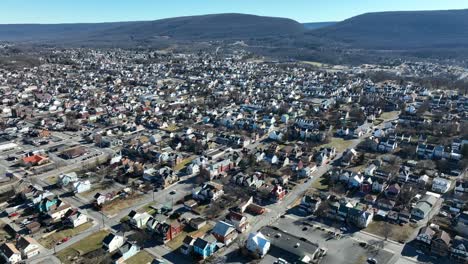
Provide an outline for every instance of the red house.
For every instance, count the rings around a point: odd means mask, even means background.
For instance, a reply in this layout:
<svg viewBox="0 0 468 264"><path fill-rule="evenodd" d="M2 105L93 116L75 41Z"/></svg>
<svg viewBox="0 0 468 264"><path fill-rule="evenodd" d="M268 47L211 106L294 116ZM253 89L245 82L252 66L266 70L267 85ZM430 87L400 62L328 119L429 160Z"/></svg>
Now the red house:
<svg viewBox="0 0 468 264"><path fill-rule="evenodd" d="M183 228L183 226L178 223L175 222L170 224L166 223L162 223L157 225L154 231L154 232L156 236L159 241L165 243L172 240L173 239L182 232Z"/></svg>
<svg viewBox="0 0 468 264"><path fill-rule="evenodd" d="M286 194L286 190L281 186L279 185L275 185L271 192L272 197L274 201L280 201L284 198Z"/></svg>

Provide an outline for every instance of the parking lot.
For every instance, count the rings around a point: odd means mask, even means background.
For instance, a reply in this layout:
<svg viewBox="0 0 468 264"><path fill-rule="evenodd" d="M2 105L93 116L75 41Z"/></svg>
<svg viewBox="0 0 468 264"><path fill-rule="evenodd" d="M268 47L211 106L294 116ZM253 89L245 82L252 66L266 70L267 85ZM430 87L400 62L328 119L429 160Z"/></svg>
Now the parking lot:
<svg viewBox="0 0 468 264"><path fill-rule="evenodd" d="M388 251L383 250L378 247L379 242L375 241L375 246L370 245L364 246L360 245L360 242L348 236L337 238L333 235L328 233L327 231L323 231L311 226L302 224L302 221L299 221L295 218L286 216L286 217L278 219L273 225L293 235L306 238L308 240L328 249L327 255L323 259L321 263L331 264L342 263L355 264L362 263L366 263L367 258L372 258L376 259L378 263L389 263L394 254ZM272 263L276 259L274 251L272 251L263 259L261 263Z"/></svg>

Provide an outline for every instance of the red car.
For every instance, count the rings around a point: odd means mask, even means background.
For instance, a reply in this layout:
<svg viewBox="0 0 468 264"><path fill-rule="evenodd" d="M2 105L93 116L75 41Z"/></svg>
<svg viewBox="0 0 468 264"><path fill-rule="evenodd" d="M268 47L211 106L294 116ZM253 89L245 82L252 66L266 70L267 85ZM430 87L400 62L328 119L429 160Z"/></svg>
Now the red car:
<svg viewBox="0 0 468 264"><path fill-rule="evenodd" d="M57 241L57 245L60 245L68 241L69 239L70 238L66 237L64 238L58 242Z"/></svg>
<svg viewBox="0 0 468 264"><path fill-rule="evenodd" d="M17 212L15 212L11 214L10 213L9 217L15 217L19 215L19 213Z"/></svg>

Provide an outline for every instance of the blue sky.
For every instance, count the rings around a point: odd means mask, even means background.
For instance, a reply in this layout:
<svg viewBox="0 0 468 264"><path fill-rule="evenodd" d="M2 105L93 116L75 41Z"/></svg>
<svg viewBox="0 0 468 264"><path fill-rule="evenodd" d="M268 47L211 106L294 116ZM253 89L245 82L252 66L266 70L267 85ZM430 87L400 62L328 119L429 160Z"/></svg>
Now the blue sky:
<svg viewBox="0 0 468 264"><path fill-rule="evenodd" d="M338 21L367 12L404 10L424 10L457 9L468 8L468 0L0 0L0 24L15 23L57 23L90 22L151 20L163 18L181 16L232 12L292 18L300 22Z"/></svg>

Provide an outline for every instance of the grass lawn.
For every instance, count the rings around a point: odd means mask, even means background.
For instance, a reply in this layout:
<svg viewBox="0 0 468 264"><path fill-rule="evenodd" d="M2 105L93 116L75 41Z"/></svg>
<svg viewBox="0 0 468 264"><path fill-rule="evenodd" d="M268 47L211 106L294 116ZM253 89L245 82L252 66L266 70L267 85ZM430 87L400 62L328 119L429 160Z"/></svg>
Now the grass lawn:
<svg viewBox="0 0 468 264"><path fill-rule="evenodd" d="M398 117L399 113L399 111L394 111L390 112L385 112L381 114L380 118L386 121L389 120L396 119Z"/></svg>
<svg viewBox="0 0 468 264"><path fill-rule="evenodd" d="M326 144L320 146L319 148L324 147L335 147L337 152L342 152L348 148L354 142L351 140L344 140L343 138L331 137L330 142Z"/></svg>
<svg viewBox="0 0 468 264"><path fill-rule="evenodd" d="M62 263L73 263L69 260L77 256L83 255L90 252L98 249L102 247L102 241L110 232L106 230L102 230L93 234L92 234L59 252L56 255Z"/></svg>
<svg viewBox="0 0 468 264"><path fill-rule="evenodd" d="M142 250L134 256L125 261L126 264L140 264L149 263L154 259L152 255L151 255L147 252L143 250Z"/></svg>
<svg viewBox="0 0 468 264"><path fill-rule="evenodd" d="M204 205L199 205L193 209L194 212L200 215L203 215L206 210L208 209L209 205L207 204L202 204Z"/></svg>
<svg viewBox="0 0 468 264"><path fill-rule="evenodd" d="M320 178L316 179L315 180L312 185L311 187L318 190L323 191L325 191L329 189L328 180L322 176Z"/></svg>
<svg viewBox="0 0 468 264"><path fill-rule="evenodd" d="M196 157L194 156L190 156L192 157L189 157L183 160L178 164L174 167L174 171L179 171L181 170Z"/></svg>
<svg viewBox="0 0 468 264"><path fill-rule="evenodd" d="M361 165L348 168L348 170L358 173L358 172L362 172L366 169L367 165L365 164L363 165Z"/></svg>
<svg viewBox="0 0 468 264"><path fill-rule="evenodd" d="M111 186L112 188L112 184L100 182L92 185L91 189L85 192L80 193L81 196L89 197L95 195L97 191L103 191L108 190Z"/></svg>
<svg viewBox="0 0 468 264"><path fill-rule="evenodd" d="M140 213L148 212L154 209L151 209L151 206L158 204L155 202L151 202L138 209L136 210L139 214Z"/></svg>
<svg viewBox="0 0 468 264"><path fill-rule="evenodd" d="M380 236L385 237L385 234L388 230L389 232L388 238L392 240L398 241L402 240L406 241L415 230L416 229L408 224L401 226L397 224L392 224L388 223L387 225L385 221L372 221L374 222L370 223L368 227L364 229L364 231Z"/></svg>
<svg viewBox="0 0 468 264"><path fill-rule="evenodd" d="M179 127L177 125L173 124L167 124L169 125L165 128L161 128L161 130L169 132L173 132L179 129Z"/></svg>
<svg viewBox="0 0 468 264"><path fill-rule="evenodd" d="M46 248L51 249L56 243L60 241L66 237L70 238L90 228L93 224L92 222L88 222L76 227L76 228L63 230L52 234L46 237L42 237L38 242Z"/></svg>
<svg viewBox="0 0 468 264"><path fill-rule="evenodd" d="M131 206L136 202L140 200L143 197L140 195L135 195L137 196L130 197L123 199L118 198L105 205L102 209L103 213L107 215L113 215L121 211L122 210L127 208Z"/></svg>
<svg viewBox="0 0 468 264"><path fill-rule="evenodd" d="M51 176L46 178L46 182L47 182L52 185L57 183L58 179L58 176Z"/></svg>
<svg viewBox="0 0 468 264"><path fill-rule="evenodd" d="M188 231L184 230L177 236L166 244L169 247L174 250L178 249L183 243L184 238L188 235L190 235L193 237L200 237L202 236L213 228L214 227L209 224L207 224L198 230ZM186 229L190 229L190 227L186 227Z"/></svg>

